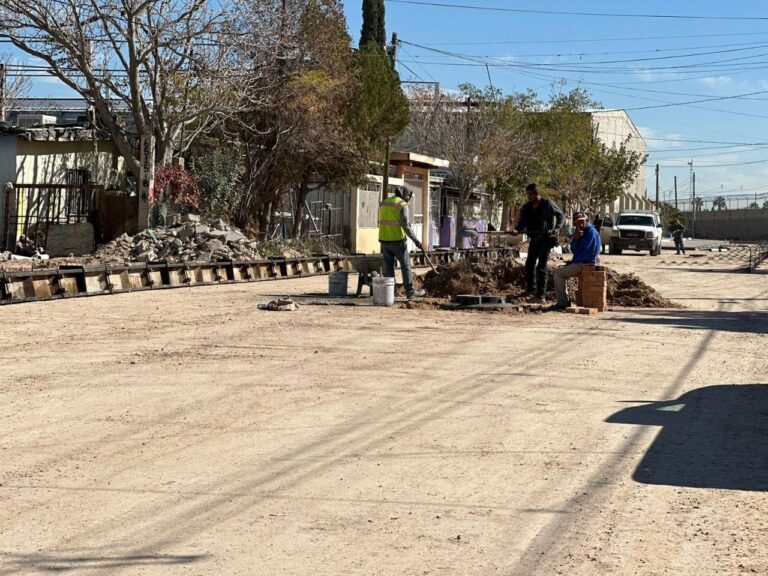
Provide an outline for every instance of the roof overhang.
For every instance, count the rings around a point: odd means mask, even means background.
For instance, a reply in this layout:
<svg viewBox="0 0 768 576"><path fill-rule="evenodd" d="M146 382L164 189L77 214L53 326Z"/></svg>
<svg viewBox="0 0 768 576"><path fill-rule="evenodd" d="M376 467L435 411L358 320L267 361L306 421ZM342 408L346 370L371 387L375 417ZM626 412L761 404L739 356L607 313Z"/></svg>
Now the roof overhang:
<svg viewBox="0 0 768 576"><path fill-rule="evenodd" d="M395 164L406 164L426 168L448 168L451 163L447 160L433 157L416 153L408 152L395 152L390 155L390 161Z"/></svg>

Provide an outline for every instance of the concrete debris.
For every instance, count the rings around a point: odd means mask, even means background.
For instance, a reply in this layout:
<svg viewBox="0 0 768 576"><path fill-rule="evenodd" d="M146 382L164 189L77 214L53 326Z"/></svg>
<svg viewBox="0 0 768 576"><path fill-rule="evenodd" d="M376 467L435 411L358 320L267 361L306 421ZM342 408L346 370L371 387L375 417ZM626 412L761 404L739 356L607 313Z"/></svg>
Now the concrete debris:
<svg viewBox="0 0 768 576"><path fill-rule="evenodd" d="M239 230L219 220L208 223L201 222L199 216L191 215L186 217L186 221L174 227L147 229L133 236L124 234L100 248L92 255L92 259L107 262L144 262L165 261L172 262L234 260L255 260L263 258L256 241L248 238Z"/></svg>
<svg viewBox="0 0 768 576"><path fill-rule="evenodd" d="M15 255L33 258L39 257L43 254L44 250L36 245L36 243L30 238L24 235L21 235L16 243L14 250Z"/></svg>
<svg viewBox="0 0 768 576"><path fill-rule="evenodd" d="M267 304L262 304L258 305L259 310L276 311L294 311L299 309L299 305L291 300L282 298L277 300L272 301Z"/></svg>

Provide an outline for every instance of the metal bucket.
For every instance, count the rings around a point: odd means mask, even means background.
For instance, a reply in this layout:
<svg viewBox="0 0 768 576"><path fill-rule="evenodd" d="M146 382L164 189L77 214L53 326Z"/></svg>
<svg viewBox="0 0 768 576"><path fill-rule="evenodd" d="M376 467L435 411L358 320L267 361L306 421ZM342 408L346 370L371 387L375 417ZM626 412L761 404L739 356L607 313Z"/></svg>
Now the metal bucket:
<svg viewBox="0 0 768 576"><path fill-rule="evenodd" d="M373 305L378 306L393 306L395 299L395 279L388 277L374 277L372 280L372 289Z"/></svg>
<svg viewBox="0 0 768 576"><path fill-rule="evenodd" d="M337 271L329 274L329 295L336 297L346 297L348 293L348 271Z"/></svg>

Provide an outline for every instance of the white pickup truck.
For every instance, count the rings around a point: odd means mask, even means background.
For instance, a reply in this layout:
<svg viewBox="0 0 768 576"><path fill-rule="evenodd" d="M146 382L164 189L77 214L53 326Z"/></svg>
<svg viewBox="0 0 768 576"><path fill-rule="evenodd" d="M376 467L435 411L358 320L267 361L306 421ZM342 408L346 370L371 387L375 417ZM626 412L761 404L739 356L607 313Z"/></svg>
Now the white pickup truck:
<svg viewBox="0 0 768 576"><path fill-rule="evenodd" d="M624 211L608 223L604 221L601 231L601 238L603 245L607 245L610 254L621 254L623 250L643 251L648 250L652 256L658 256L661 252L662 226L659 214L653 211Z"/></svg>

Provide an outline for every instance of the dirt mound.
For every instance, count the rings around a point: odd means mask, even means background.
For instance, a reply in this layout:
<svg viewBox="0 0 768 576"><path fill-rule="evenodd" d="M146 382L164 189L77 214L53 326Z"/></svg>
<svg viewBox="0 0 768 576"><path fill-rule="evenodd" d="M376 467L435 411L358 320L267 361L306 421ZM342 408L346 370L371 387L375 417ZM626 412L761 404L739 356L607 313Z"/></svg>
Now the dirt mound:
<svg viewBox="0 0 768 576"><path fill-rule="evenodd" d="M451 298L460 294L504 294L514 299L521 296L525 289L525 269L513 260L473 260L465 259L436 267L439 273L430 270L421 280L421 286L430 296Z"/></svg>
<svg viewBox="0 0 768 576"><path fill-rule="evenodd" d="M656 308L674 308L680 307L664 297L634 274L620 274L613 270L606 268L607 274L607 292L609 305L627 307Z"/></svg>
<svg viewBox="0 0 768 576"><path fill-rule="evenodd" d="M421 278L420 287L426 291L428 296L439 298L451 298L460 294L496 294L505 295L510 302L520 301L525 290L525 267L513 259L492 260L472 260L466 259L438 266L438 275L432 270ZM670 308L677 306L665 298L633 274L621 274L607 268L608 304L613 306L655 308ZM548 271L548 284L547 299L553 301L555 297L553 276L555 267L551 266ZM571 280L571 286L574 294L576 280Z"/></svg>

